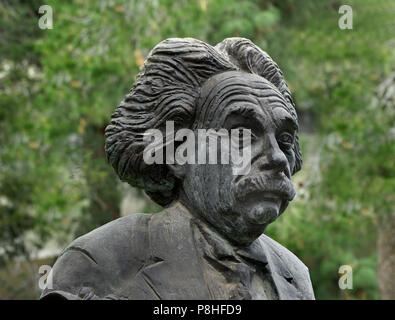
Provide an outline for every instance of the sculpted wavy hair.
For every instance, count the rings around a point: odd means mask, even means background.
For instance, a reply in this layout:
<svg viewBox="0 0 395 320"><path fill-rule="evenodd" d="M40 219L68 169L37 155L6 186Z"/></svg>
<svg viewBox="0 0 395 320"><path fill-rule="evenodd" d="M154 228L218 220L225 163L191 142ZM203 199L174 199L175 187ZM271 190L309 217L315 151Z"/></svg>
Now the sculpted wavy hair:
<svg viewBox="0 0 395 320"><path fill-rule="evenodd" d="M241 38L227 38L214 47L199 40L188 38L172 38L160 42L149 54L132 88L112 115L111 124L105 129L105 150L109 161L122 181L128 182L130 185L141 188L156 202L161 205L167 205L178 196L178 184L175 177L171 174L165 164L160 165L156 164L148 165L143 161L143 152L148 142L143 142L143 134L150 129L158 129L164 132L166 121L174 121L175 130L182 128L191 128L195 120L196 103L200 94L200 89L205 81L217 74L228 71L240 71L259 75L269 81L283 96L287 104L288 110L297 122L295 107L289 89L277 64L271 59L269 55L247 39ZM301 169L302 163L302 158L297 136L296 137L294 147L296 162L293 173Z"/></svg>

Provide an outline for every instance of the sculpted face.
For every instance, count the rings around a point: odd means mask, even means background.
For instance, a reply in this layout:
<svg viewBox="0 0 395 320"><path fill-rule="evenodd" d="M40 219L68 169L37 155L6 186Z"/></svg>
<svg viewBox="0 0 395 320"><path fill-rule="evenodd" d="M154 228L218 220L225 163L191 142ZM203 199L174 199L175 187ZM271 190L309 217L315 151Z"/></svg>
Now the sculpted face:
<svg viewBox="0 0 395 320"><path fill-rule="evenodd" d="M263 78L252 74L231 71L214 76L204 84L198 103L197 118L194 126L195 130L200 128L207 129L251 129L251 169L247 175L234 175L232 169L235 164L186 164L176 170L182 181L180 189L180 201L194 213L200 216L226 237L237 244L248 244L261 235L267 225L275 220L286 208L295 195L295 191L291 182L291 174L296 161L293 149L297 127L296 121L290 114L287 103L275 87Z"/></svg>

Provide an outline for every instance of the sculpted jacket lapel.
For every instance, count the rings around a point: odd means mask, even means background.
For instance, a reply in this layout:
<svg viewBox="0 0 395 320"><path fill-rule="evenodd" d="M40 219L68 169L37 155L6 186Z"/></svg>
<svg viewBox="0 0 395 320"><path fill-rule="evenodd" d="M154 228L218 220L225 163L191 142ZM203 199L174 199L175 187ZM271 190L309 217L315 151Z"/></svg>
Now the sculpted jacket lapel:
<svg viewBox="0 0 395 320"><path fill-rule="evenodd" d="M301 299L302 293L298 290L295 278L292 272L287 266L287 262L283 260L280 253L273 246L274 241L264 235L254 241L251 245L246 248L236 249L237 254L239 255L262 270L264 279L269 282L274 289L274 293L278 299L284 300L293 299Z"/></svg>
<svg viewBox="0 0 395 320"><path fill-rule="evenodd" d="M136 285L141 289L143 286L147 297L151 295L151 299L215 299L210 291L204 274L192 231L193 220L182 205L178 204L170 209L153 215L148 225L149 244L147 248L150 252L149 257L139 273ZM274 241L263 235L246 248L234 248L235 253L250 264L262 270L266 281L270 283L274 290L274 295L281 299L302 299L303 295L298 288L298 282L291 271L287 266L287 261L275 247Z"/></svg>
<svg viewBox="0 0 395 320"><path fill-rule="evenodd" d="M211 296L216 299L292 299L293 295L289 297L283 294L279 295L278 291L285 286L293 286L292 281L293 277L291 272L287 267L283 266L277 255L273 255L273 251L265 247L273 245L269 242L264 244L259 238L246 247L236 247L232 245L213 231L210 227L202 222L197 222L193 224L195 228L195 234L200 235L196 239L198 247L206 268L210 265L216 272L209 272L207 284L210 289ZM214 286L210 285L215 282Z"/></svg>
<svg viewBox="0 0 395 320"><path fill-rule="evenodd" d="M287 266L287 261L284 261L283 257L281 256L280 251L273 247L274 241L265 235L263 235L255 241L261 248L267 258L268 263L267 267L270 273L273 280L280 300L287 300L302 299L302 293L298 290L297 286L297 282L292 272Z"/></svg>
<svg viewBox="0 0 395 320"><path fill-rule="evenodd" d="M191 232L190 218L184 211L181 204L180 204L153 216L149 224L148 230L149 236L149 248L146 249L151 251L151 257L141 272L142 277L158 299L210 299L208 289L203 274Z"/></svg>

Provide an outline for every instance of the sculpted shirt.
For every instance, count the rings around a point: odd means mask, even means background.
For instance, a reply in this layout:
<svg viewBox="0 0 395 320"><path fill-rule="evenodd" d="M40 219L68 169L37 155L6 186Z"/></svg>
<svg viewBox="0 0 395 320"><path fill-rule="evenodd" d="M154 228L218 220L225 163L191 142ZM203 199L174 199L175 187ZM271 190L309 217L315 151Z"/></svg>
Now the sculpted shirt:
<svg viewBox="0 0 395 320"><path fill-rule="evenodd" d="M224 297L241 300L248 299L256 299L273 300L279 298L275 285L272 278L266 257L260 249L258 243L253 243L253 245L247 248L235 248L227 241L223 239L204 223L198 220L193 220L194 239L199 252L199 257L202 267L210 295L214 299L221 299Z"/></svg>
<svg viewBox="0 0 395 320"><path fill-rule="evenodd" d="M157 214L133 214L113 221L75 240L61 253L52 270L52 288L44 289L41 299L228 299L315 299L307 267L291 252L264 234L246 247L236 247L232 245L201 220L193 217L182 204L178 203Z"/></svg>

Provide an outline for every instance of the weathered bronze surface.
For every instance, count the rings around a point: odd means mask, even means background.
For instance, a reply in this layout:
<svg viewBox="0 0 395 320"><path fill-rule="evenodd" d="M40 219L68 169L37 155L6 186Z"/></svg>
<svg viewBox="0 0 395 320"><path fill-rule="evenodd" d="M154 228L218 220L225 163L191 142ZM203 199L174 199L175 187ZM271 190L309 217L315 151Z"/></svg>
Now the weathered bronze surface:
<svg viewBox="0 0 395 320"><path fill-rule="evenodd" d="M195 39L174 39L163 40L150 53L133 87L113 114L111 123L106 130L106 151L109 161L122 181L141 188L156 202L166 208L158 214L133 214L113 221L75 240L63 252L53 267L53 288L43 290L42 299L315 299L307 267L295 255L275 241L263 234L266 226L282 214L295 195L290 176L301 168L302 162L297 136L298 122L294 104L280 69L267 54L246 38L228 38L214 47ZM163 130L167 121L173 121L175 130L187 128L196 132L200 129L247 129L251 131L251 169L246 175L234 175L232 171L233 163L205 164L177 163L147 164L143 156L147 143L143 138L148 129Z"/></svg>

